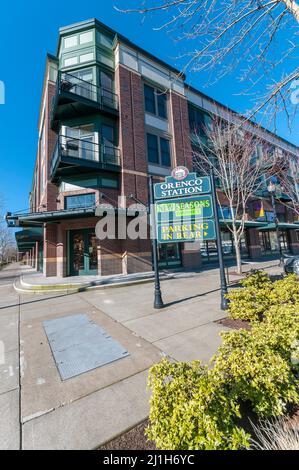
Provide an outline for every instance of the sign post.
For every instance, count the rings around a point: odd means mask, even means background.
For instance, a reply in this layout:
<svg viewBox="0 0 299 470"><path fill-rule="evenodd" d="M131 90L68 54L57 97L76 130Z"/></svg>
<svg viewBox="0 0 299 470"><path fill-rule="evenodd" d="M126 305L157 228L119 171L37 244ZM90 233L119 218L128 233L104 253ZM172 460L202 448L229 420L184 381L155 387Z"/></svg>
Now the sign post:
<svg viewBox="0 0 299 470"><path fill-rule="evenodd" d="M212 192L212 196L213 202L216 231L216 241L218 254L220 274L221 303L221 309L226 310L228 305L228 301L226 297L227 292L227 286L225 273L224 266L222 246L221 237L221 232L220 228L219 217L217 207L217 198L215 181L214 170L212 165L210 169L210 173Z"/></svg>
<svg viewBox="0 0 299 470"><path fill-rule="evenodd" d="M217 207L216 190L213 168L211 167L210 176L199 177L195 172L190 173L186 167L177 167L172 172L171 176L166 177L164 182L153 185L152 177L149 178L149 199L151 209L153 237L152 241L153 259L153 265L155 273L155 293L154 308L163 308L163 304L160 285L158 265L158 244L216 240L219 260L221 296L221 310L227 310L227 286L224 267L220 228L218 211Z"/></svg>
<svg viewBox="0 0 299 470"><path fill-rule="evenodd" d="M153 265L155 276L154 304L154 309L160 309L164 307L161 291L159 274L158 257L158 245L156 235L156 216L154 200L153 191L153 184L152 175L149 178L149 207L151 208L150 212L152 231L152 255Z"/></svg>

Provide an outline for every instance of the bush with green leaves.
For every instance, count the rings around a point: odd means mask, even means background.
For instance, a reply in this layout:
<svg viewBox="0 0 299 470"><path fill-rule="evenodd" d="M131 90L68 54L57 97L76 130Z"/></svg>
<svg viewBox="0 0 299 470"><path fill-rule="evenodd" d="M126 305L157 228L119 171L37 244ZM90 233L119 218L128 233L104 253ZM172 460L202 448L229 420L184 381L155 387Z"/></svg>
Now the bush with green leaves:
<svg viewBox="0 0 299 470"><path fill-rule="evenodd" d="M287 276L283 279L275 282L271 282L269 277L266 273L259 271L249 276L241 281L242 287L231 291L227 296L229 300L229 318L246 320L252 322L257 321L261 321L266 313L272 306L285 305L293 305L299 302L299 283L296 276L292 274Z"/></svg>
<svg viewBox="0 0 299 470"><path fill-rule="evenodd" d="M261 342L268 345L271 349L282 357L292 365L294 361L292 359L293 353L297 352L299 340L299 303L297 304L289 304L272 306L265 314L262 322L253 323L251 332L254 338L259 338L260 343Z"/></svg>
<svg viewBox="0 0 299 470"><path fill-rule="evenodd" d="M257 288L252 286L234 289L227 296L229 303L228 305L229 317L233 319L239 319L253 322L261 320L264 313L270 306L270 297L272 286L264 285L263 287Z"/></svg>
<svg viewBox="0 0 299 470"><path fill-rule="evenodd" d="M259 416L264 418L283 415L288 404L299 402L299 286L296 276L291 275L273 283L265 273L255 272L242 281L243 288L235 290L229 294L230 302L230 316L252 321L250 330L241 330L222 333L222 344L212 362L212 368L204 367L199 361L174 363L164 360L150 369L149 385L152 390L150 417L150 425L147 431L148 438L154 440L158 449L175 450L241 449L249 446L249 435L236 423L240 415L240 406L242 402L250 403L252 410Z"/></svg>
<svg viewBox="0 0 299 470"><path fill-rule="evenodd" d="M217 355L213 360L214 364L213 373L217 382L222 384L223 389L229 389L234 399L244 402L250 402L252 409L261 417L279 416L285 412L287 404L297 402L299 398L298 393L298 380L294 374L290 361L276 350L277 342L280 336L275 328L270 336L270 330L265 331L261 326L249 330L241 330L222 333L222 342ZM286 343L290 340L286 337Z"/></svg>
<svg viewBox="0 0 299 470"><path fill-rule="evenodd" d="M246 276L245 278L240 281L240 284L245 287L251 287L260 288L266 286L270 286L272 283L269 274L264 271L260 270L251 270Z"/></svg>
<svg viewBox="0 0 299 470"><path fill-rule="evenodd" d="M150 425L147 431L148 438L154 441L158 449L165 450L213 450L240 449L248 446L250 436L241 428L235 424L236 416L240 416L239 407L236 401L216 382L212 373L198 361L187 363L171 363L165 359L162 362L152 367L149 374L149 385L152 391L150 414Z"/></svg>
<svg viewBox="0 0 299 470"><path fill-rule="evenodd" d="M284 278L273 283L273 287L270 292L269 303L274 306L278 305L293 304L299 303L299 283L296 274L290 274Z"/></svg>

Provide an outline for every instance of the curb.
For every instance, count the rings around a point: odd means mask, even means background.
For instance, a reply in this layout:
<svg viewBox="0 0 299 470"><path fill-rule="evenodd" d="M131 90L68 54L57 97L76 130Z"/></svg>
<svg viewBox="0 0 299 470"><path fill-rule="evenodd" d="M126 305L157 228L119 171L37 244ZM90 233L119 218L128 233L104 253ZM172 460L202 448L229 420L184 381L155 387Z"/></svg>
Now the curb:
<svg viewBox="0 0 299 470"><path fill-rule="evenodd" d="M77 293L84 292L88 290L97 290L115 288L127 287L142 284L154 282L154 277L147 278L134 280L122 282L117 282L109 284L95 285L66 285L66 284L50 286L42 286L38 285L29 287L30 286L27 282L26 284L20 277L19 282L14 282L13 286L16 291L20 293L30 293L34 294L53 293ZM171 279L175 276L166 274L160 276L160 281Z"/></svg>

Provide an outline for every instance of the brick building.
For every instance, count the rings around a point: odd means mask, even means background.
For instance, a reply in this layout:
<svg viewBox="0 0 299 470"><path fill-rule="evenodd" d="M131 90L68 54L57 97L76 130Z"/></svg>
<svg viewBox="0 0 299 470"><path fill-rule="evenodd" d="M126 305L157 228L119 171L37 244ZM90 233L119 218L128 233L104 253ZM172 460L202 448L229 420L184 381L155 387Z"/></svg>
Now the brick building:
<svg viewBox="0 0 299 470"><path fill-rule="evenodd" d="M130 240L117 233L115 240L98 240L95 234L95 227L100 218L95 215L96 207L103 203L112 205L118 217L130 218L123 209L137 200L148 205L148 175L152 173L157 181L163 180L175 166L182 165L192 169L191 129L196 125L201 126L215 115L231 120L235 113L187 84L185 78L177 70L140 48L98 21L94 19L60 28L57 54L47 56L38 127L39 136L37 154L30 196L30 212L21 214L7 214L8 224L25 228L17 234L18 245L31 264L48 276L67 276L83 274L96 274L103 275L151 270L151 246L149 240ZM277 251L273 211L268 197L266 196L253 201L242 243L242 256L254 259ZM215 242L203 242L197 251L190 253L184 243L163 245L159 249L160 266L197 268L203 263L215 260L217 253ZM277 202L281 243L284 251L299 253L298 231L291 211ZM297 166L299 151L297 147L266 130L251 123L249 128L264 140L265 144L281 152ZM225 256L233 256L234 251L231 234L227 228L228 220L222 220L223 245ZM222 214L226 211L224 200Z"/></svg>

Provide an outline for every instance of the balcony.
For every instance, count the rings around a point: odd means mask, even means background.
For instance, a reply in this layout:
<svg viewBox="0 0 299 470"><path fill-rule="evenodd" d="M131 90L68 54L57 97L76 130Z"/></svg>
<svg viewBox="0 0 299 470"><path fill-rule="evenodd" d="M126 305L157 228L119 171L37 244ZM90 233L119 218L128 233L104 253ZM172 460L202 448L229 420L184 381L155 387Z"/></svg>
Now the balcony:
<svg viewBox="0 0 299 470"><path fill-rule="evenodd" d="M51 114L51 126L53 130L58 131L60 120L68 119L101 112L107 115L118 116L118 95L107 89L95 85L79 78L71 74L63 72L59 72L56 87L56 93L53 99Z"/></svg>
<svg viewBox="0 0 299 470"><path fill-rule="evenodd" d="M64 135L60 134L53 152L50 164L50 175L51 181L55 183L61 177L74 175L80 173L84 173L103 170L119 172L120 170L120 150L111 144L107 145L94 143L94 141L81 139L71 138Z"/></svg>

